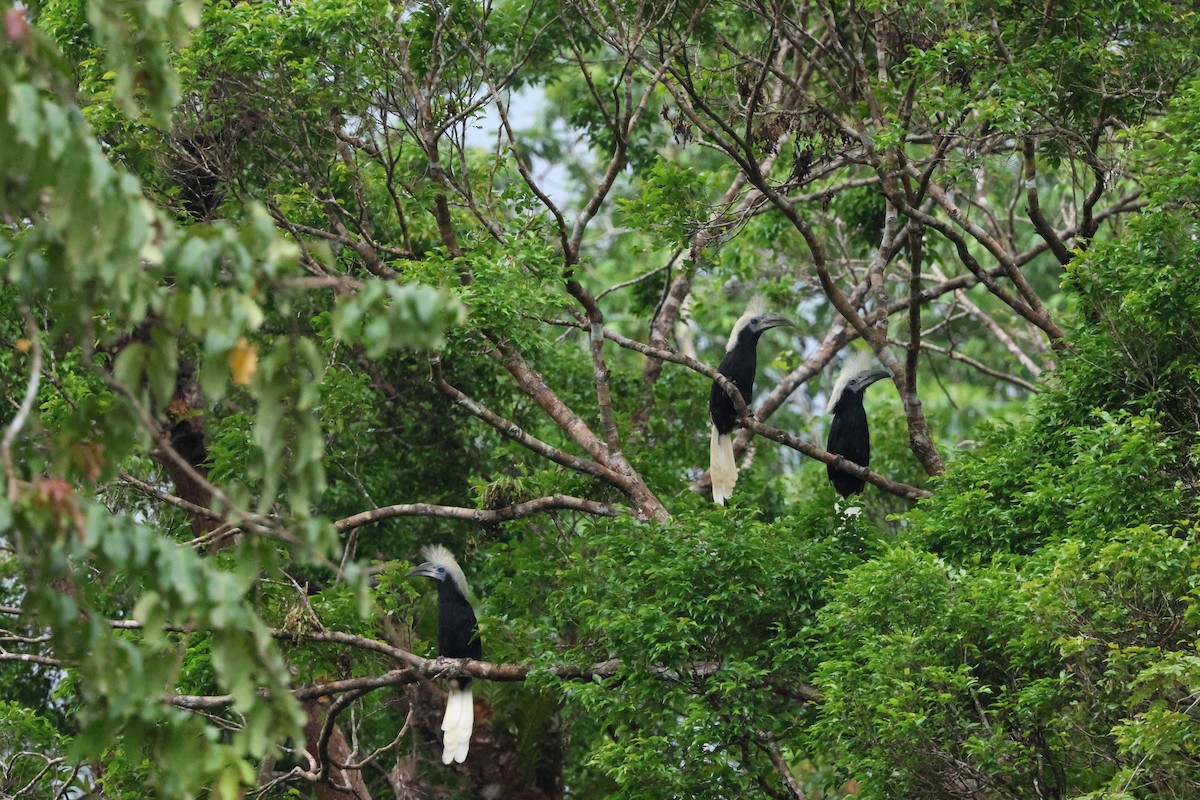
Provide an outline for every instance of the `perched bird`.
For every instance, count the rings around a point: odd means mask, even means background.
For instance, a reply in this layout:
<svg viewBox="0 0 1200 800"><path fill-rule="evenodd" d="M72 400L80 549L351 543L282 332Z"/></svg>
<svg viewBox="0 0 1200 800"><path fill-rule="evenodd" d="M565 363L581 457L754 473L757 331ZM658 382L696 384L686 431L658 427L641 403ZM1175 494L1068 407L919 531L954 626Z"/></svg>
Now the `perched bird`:
<svg viewBox="0 0 1200 800"><path fill-rule="evenodd" d="M869 466L870 444L868 422L863 403L864 390L877 381L891 376L889 372L881 369L865 369L870 362L870 354L863 350L848 360L841 371L830 396L828 407L833 415L826 448L828 452L842 456L848 460L864 467ZM843 497L862 492L866 481L831 465L827 465L828 476L836 491Z"/></svg>
<svg viewBox="0 0 1200 800"><path fill-rule="evenodd" d="M726 348L726 353L717 370L734 383L747 405L751 402L757 362L756 348L761 334L768 329L784 325L795 325L789 319L776 314L764 313L761 298L755 298L733 327ZM732 399L720 384L714 380L710 391L709 406L712 425L710 448L710 472L714 502L721 505L730 497L738 475L731 435L738 416Z"/></svg>
<svg viewBox="0 0 1200 800"><path fill-rule="evenodd" d="M446 657L482 660L482 650L476 616L467 597L467 586L464 574L449 550L439 545L432 545L421 550L426 561L410 571L407 576L425 576L437 580L439 614L438 637L439 654ZM442 760L446 764L464 761L468 751L473 725L474 711L470 677L464 677L450 679L447 705L442 724L444 746Z"/></svg>

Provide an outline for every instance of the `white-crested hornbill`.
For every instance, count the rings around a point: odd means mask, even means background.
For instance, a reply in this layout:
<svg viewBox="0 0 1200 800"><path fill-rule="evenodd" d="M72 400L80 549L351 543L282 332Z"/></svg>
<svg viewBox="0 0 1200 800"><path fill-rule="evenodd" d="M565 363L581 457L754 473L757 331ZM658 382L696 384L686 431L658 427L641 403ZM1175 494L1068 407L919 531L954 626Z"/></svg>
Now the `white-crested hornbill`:
<svg viewBox="0 0 1200 800"><path fill-rule="evenodd" d="M877 381L890 376L890 372L880 369L865 369L870 362L870 354L861 351L847 361L834 385L828 404L832 417L826 449L830 453L842 456L848 460L864 467L869 467L870 443L868 421L863 402L864 390ZM866 481L829 464L827 468L828 476L836 491L843 497L862 492Z"/></svg>
<svg viewBox="0 0 1200 800"><path fill-rule="evenodd" d="M733 327L726 348L726 354L717 369L736 386L747 405L751 402L756 371L757 353L756 349L761 334L768 329L784 325L795 325L790 320L777 314L763 312L761 299L755 298ZM736 426L737 412L732 399L720 384L714 380L710 391L709 406L712 425L710 448L710 473L714 503L722 505L732 493L738 474L731 433Z"/></svg>
<svg viewBox="0 0 1200 800"><path fill-rule="evenodd" d="M439 656L482 660L482 650L475 613L467 597L467 586L464 574L449 550L439 545L432 545L421 550L426 561L410 571L408 576L425 576L437 580L439 613L438 634ZM447 704L442 724L444 748L442 758L443 763L463 762L467 754L473 727L474 711L470 677L464 677L450 679Z"/></svg>

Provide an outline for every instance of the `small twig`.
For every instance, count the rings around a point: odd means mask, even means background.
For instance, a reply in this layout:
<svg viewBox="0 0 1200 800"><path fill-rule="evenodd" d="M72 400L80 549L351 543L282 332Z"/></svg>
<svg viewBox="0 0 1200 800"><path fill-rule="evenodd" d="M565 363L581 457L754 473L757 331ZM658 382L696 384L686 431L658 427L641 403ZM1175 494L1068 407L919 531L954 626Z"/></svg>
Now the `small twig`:
<svg viewBox="0 0 1200 800"><path fill-rule="evenodd" d="M1012 384L1033 393L1037 393L1040 391L1036 385L1022 378L999 371L973 358L953 349L933 344L923 340L920 344L921 349L945 355L954 360L959 361L986 375Z"/></svg>
<svg viewBox="0 0 1200 800"><path fill-rule="evenodd" d="M227 522L212 531L205 533L190 540L184 544L195 549L201 548L229 537L235 536L242 532L243 528L239 525Z"/></svg>
<svg viewBox="0 0 1200 800"><path fill-rule="evenodd" d="M615 284L601 291L594 296L597 301L609 294L643 281L670 268L682 253L682 249L677 251L668 262L635 277Z"/></svg>
<svg viewBox="0 0 1200 800"><path fill-rule="evenodd" d="M1041 374L1042 368L1021 349L1009 333L994 319L968 297L965 291L959 290L956 294L956 298L959 304L981 324L989 330L992 334L1014 357L1017 361L1035 377Z"/></svg>
<svg viewBox="0 0 1200 800"><path fill-rule="evenodd" d="M72 767L70 775L66 779L61 782L61 788L55 796L53 800L60 800L60 798L66 798L71 791L76 786L75 782L82 765L78 763Z"/></svg>
<svg viewBox="0 0 1200 800"><path fill-rule="evenodd" d="M335 762L335 765L344 770L360 770L368 765L381 755L397 746L407 732L411 728L415 707L410 704L405 721L397 735L391 742L376 749L360 761L343 765Z"/></svg>
<svg viewBox="0 0 1200 800"><path fill-rule="evenodd" d="M1023 136L1022 151L1024 159L1024 186L1026 193L1027 212L1030 220L1038 234L1048 245L1059 262L1064 265L1068 264L1072 257L1071 252L1057 235L1043 214L1040 205L1037 184L1037 172L1035 143L1032 135Z"/></svg>

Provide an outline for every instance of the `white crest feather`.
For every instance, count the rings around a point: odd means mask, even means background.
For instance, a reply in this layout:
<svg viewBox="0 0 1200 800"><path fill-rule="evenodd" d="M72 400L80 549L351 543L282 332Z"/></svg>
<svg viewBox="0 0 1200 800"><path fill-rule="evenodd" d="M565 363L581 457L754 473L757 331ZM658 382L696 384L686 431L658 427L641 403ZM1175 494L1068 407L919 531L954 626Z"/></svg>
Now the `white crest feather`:
<svg viewBox="0 0 1200 800"><path fill-rule="evenodd" d="M857 350L845 362L836 380L826 405L827 413L835 407L851 378L860 372L871 368L873 361L872 353L864 350Z"/></svg>
<svg viewBox="0 0 1200 800"><path fill-rule="evenodd" d="M464 573L449 550L444 545L427 545L422 550L422 555L427 561L436 565L445 567L451 578L465 597L469 593Z"/></svg>
<svg viewBox="0 0 1200 800"><path fill-rule="evenodd" d="M727 352L732 350L742 329L747 325L750 319L763 313L765 309L765 299L761 294L756 294L750 301L744 313L738 318L733 327L726 348Z"/></svg>

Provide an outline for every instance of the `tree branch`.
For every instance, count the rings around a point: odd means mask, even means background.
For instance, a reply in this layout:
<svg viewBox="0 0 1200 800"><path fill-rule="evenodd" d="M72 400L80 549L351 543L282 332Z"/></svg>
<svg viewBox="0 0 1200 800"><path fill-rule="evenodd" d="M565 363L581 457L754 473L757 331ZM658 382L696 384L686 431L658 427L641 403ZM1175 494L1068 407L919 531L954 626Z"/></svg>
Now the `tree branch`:
<svg viewBox="0 0 1200 800"><path fill-rule="evenodd" d="M568 681L589 681L617 676L626 665L620 658L612 658L584 667L568 665L545 666L514 663L498 663L468 659L440 658L429 659L382 641L359 635L325 629L304 632L274 629L270 633L277 640L295 643L332 643L377 653L405 666L382 674L315 683L293 688L292 693L301 701L351 692L364 692L382 688L403 686L423 677L429 678L470 677L499 682L521 682L533 675L551 675ZM162 696L163 701L175 706L192 710L213 710L233 705L233 695L187 695L165 692ZM783 676L770 675L763 681L778 694L807 702L822 702L822 696L815 687ZM695 661L688 666L688 674L704 678L712 677L720 671L722 663L713 661ZM0 654L0 660L25 661L61 667L63 662L43 656L17 657L24 654ZM138 630L143 626L134 620L107 620L109 627ZM666 679L679 680L679 672L663 667L650 668L653 675ZM0 606L0 615L18 616L22 611L18 607ZM167 626L167 630L180 631L180 626Z"/></svg>
<svg viewBox="0 0 1200 800"><path fill-rule="evenodd" d="M303 634L275 631L276 638L302 642L331 642L379 652L405 664L405 668L378 675L314 684L293 689L295 696L302 700L351 692L364 692L376 689L403 686L424 677L430 679L468 677L496 682L523 682L533 675L551 675L565 681L591 681L619 676L626 665L620 658L613 658L584 667L565 665L542 666L514 663L500 663L440 657L429 659L366 637L332 631L322 631ZM762 682L780 695L805 702L823 703L822 694L813 686L781 676L769 675ZM164 693L163 701L176 706L193 710L212 710L233 704L233 695L194 696ZM709 679L720 672L721 663L712 661L697 661L689 664L686 671L689 676ZM654 676L668 680L679 680L681 672L663 667L656 667L649 670Z"/></svg>
<svg viewBox="0 0 1200 800"><path fill-rule="evenodd" d="M404 516L428 516L480 523L494 523L514 520L554 510L569 510L600 516L614 517L629 512L621 507L610 504L563 495L554 495L495 509L479 509L438 505L426 503L398 504L372 509L334 522L338 532L343 532L372 523Z"/></svg>
<svg viewBox="0 0 1200 800"><path fill-rule="evenodd" d="M119 475L121 482L134 488L146 495L178 508L190 514L216 521L223 521L223 516L219 513L162 490L133 476L125 470L121 468Z"/></svg>
<svg viewBox="0 0 1200 800"><path fill-rule="evenodd" d="M715 369L680 353L663 348L655 348L628 338L606 329L605 336L623 347L654 357L686 366L718 383L731 397L739 414L738 422L741 426L824 463L834 465L850 474L860 477L892 494L912 500L933 497L932 492L889 479L845 459L778 429L766 425L750 415L743 399L733 383ZM550 320L557 324L582 327L577 323Z"/></svg>
<svg viewBox="0 0 1200 800"><path fill-rule="evenodd" d="M784 431L764 424L750 416L744 416L738 419L738 423L758 434L791 448L814 459L835 467L875 485L887 492L909 500L917 500L933 497L932 492L887 478L842 457L828 452L821 448Z"/></svg>
<svg viewBox="0 0 1200 800"><path fill-rule="evenodd" d="M25 320L29 335L30 361L30 374L25 393L16 413L8 426L0 443L0 453L7 480L7 496L10 502L15 502L17 498L18 481L11 454L11 447L21 429L27 420L37 396L42 371L42 350L40 336L36 321L27 307L22 307L20 311Z"/></svg>
<svg viewBox="0 0 1200 800"><path fill-rule="evenodd" d="M1071 260L1072 255L1047 221L1041 211L1037 186L1037 176L1036 155L1033 137L1029 135L1023 137L1022 149L1024 160L1024 186L1026 194L1027 211L1036 231L1047 244L1061 264L1066 265Z"/></svg>

